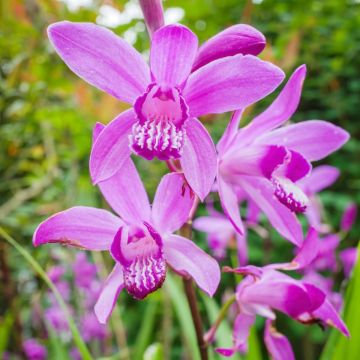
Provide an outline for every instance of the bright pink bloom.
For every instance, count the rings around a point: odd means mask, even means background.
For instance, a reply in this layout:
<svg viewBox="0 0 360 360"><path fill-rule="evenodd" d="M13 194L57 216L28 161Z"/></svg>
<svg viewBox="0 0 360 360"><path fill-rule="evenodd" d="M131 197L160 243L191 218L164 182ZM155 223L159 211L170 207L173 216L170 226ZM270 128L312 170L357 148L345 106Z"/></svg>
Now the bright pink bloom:
<svg viewBox="0 0 360 360"><path fill-rule="evenodd" d="M340 252L340 257L344 270L344 272L346 277L350 277L352 270L356 263L358 255L357 252L357 248L353 247L344 250Z"/></svg>
<svg viewBox="0 0 360 360"><path fill-rule="evenodd" d="M348 132L328 122L317 120L313 120L277 128L291 117L297 108L306 71L305 66L301 66L293 74L279 95L272 104L245 127L239 130L238 128L241 117L243 111L236 111L217 147L219 153L218 160L218 173L217 178L219 193L223 208L237 230L242 233L243 227L239 212L237 197L238 187L248 195L266 215L270 222L279 233L287 239L299 246L302 241L302 229L294 213L305 211L308 204L308 199L306 195L296 183L310 173L311 169L310 161L320 160L343 145L349 138Z"/></svg>
<svg viewBox="0 0 360 360"><path fill-rule="evenodd" d="M36 340L34 339L28 339L24 341L23 345L23 349L27 359L30 360L45 360L47 357L47 349Z"/></svg>
<svg viewBox="0 0 360 360"><path fill-rule="evenodd" d="M265 42L263 35L250 26L240 25L228 29L211 39L198 50L198 41L196 35L182 25L168 25L157 30L152 37L149 67L138 52L127 43L109 30L91 23L79 23L62 22L51 25L48 30L49 37L58 53L69 67L79 76L91 84L121 100L132 105L131 109L119 115L108 125L95 142L90 159L90 172L95 185L111 177L123 166L132 152L147 159L158 158L162 160L179 159L187 181L201 200L208 194L216 174L216 153L211 137L196 117L206 114L226 112L245 107L259 100L273 91L283 79L283 72L277 67L254 56L245 54L257 54L263 49Z"/></svg>
<svg viewBox="0 0 360 360"><path fill-rule="evenodd" d="M100 189L110 206L121 216L118 217L107 211L90 207L74 207L54 215L38 226L33 237L33 244L37 246L48 243L58 243L94 251L105 250L110 251L116 262L114 269L107 280L95 308L95 312L100 322L105 323L113 308L120 291L125 287L130 294L139 299L143 298L160 287L165 279L167 263L181 275L192 277L201 289L211 296L216 291L220 278L220 271L217 262L189 240L179 235L173 235L187 220L194 201L194 195L186 184L181 174L175 173L164 176L158 188L151 208L147 195L136 169L131 160L127 160L122 169L111 178L99 184Z"/></svg>
<svg viewBox="0 0 360 360"><path fill-rule="evenodd" d="M88 261L87 257L85 253L77 253L75 261L73 267L75 285L80 288L89 289L93 282L96 277L97 270L96 265Z"/></svg>
<svg viewBox="0 0 360 360"><path fill-rule="evenodd" d="M357 215L357 205L354 203L350 203L346 208L344 212L341 220L341 224L340 226L342 231L350 231L356 219Z"/></svg>

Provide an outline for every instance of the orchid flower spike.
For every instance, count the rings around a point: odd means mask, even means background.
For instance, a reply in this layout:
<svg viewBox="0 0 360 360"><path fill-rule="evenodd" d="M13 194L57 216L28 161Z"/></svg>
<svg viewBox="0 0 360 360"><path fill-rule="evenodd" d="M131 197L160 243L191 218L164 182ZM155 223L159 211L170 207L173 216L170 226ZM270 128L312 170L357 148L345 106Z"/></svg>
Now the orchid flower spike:
<svg viewBox="0 0 360 360"><path fill-rule="evenodd" d="M325 121L313 120L281 127L294 113L299 103L302 87L307 68L303 65L296 69L285 86L272 104L263 112L242 129L238 129L242 113L241 109L235 112L226 130L217 147L219 153L218 158L217 183L223 209L238 231L243 234L243 226L239 212L238 202L236 194L239 188L248 195L266 215L273 227L284 237L299 247L303 240L301 226L294 214L306 211L309 201L306 193L296 183L311 173L311 161L316 161L322 159L342 146L349 138L349 134L343 129Z"/></svg>
<svg viewBox="0 0 360 360"><path fill-rule="evenodd" d="M95 251L109 251L116 262L114 269L106 281L95 307L95 312L100 323L105 323L110 315L120 292L124 287L135 299L142 299L162 286L165 279L167 264L180 275L192 277L200 288L210 296L214 295L220 280L220 270L217 262L188 239L174 234L187 220L194 201L194 195L180 173L167 174L161 179L151 208L145 190L133 163L129 158L121 170L111 178L99 184L100 190L111 207L120 217L114 215L108 211L95 208L78 206L53 215L38 226L33 237L33 244L37 246L49 243L57 243Z"/></svg>
<svg viewBox="0 0 360 360"><path fill-rule="evenodd" d="M116 117L105 129L94 144L90 159L90 171L93 182L96 184L109 178L124 166L132 152L149 160L155 157L161 160L179 159L187 181L202 201L209 192L216 176L216 151L210 135L197 118L202 115L230 111L248 106L272 92L284 78L283 72L277 67L256 57L264 48L265 40L262 34L248 25L236 25L220 33L201 46L199 50L197 36L183 25L172 25L164 26L154 32L151 41L150 68L140 54L125 41L106 28L89 23L73 23L65 21L50 25L48 32L50 40L58 53L72 71L92 85L129 104L133 107Z"/></svg>

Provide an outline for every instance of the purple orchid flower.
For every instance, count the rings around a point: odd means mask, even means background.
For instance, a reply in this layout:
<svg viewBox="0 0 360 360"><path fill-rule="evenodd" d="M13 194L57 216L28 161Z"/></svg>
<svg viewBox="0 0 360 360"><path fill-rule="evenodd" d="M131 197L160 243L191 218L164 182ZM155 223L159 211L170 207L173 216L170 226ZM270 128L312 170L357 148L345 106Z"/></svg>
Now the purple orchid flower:
<svg viewBox="0 0 360 360"><path fill-rule="evenodd" d="M340 226L342 231L350 231L356 219L357 215L357 206L356 204L351 202L346 208L344 212L341 220L341 224Z"/></svg>
<svg viewBox="0 0 360 360"><path fill-rule="evenodd" d="M308 202L306 210L304 214L307 218L310 225L320 232L329 232L329 226L322 223L322 215L323 211L321 203L316 195L321 191L330 186L336 181L340 174L339 170L332 166L322 165L312 169L311 173L307 176L299 180L297 184L308 198Z"/></svg>
<svg viewBox="0 0 360 360"><path fill-rule="evenodd" d="M128 159L122 170L109 179L100 183L99 188L110 205L121 217L116 216L107 211L90 207L74 207L54 215L39 225L34 234L33 243L37 246L48 243L58 243L95 251L108 250L116 261L116 265L108 278L95 306L95 312L100 322L105 323L111 313L120 291L124 288L137 299L141 299L162 286L166 273L166 263L182 276L191 276L202 290L212 297L220 281L220 272L218 263L191 241L173 233L181 227L187 220L194 201L194 196L180 173L174 173L164 176L158 187L152 207L150 206L146 192L134 164ZM98 133L99 126L93 131Z"/></svg>
<svg viewBox="0 0 360 360"><path fill-rule="evenodd" d="M344 272L346 277L349 278L358 258L358 252L356 247L350 247L340 252L340 258L343 266Z"/></svg>
<svg viewBox="0 0 360 360"><path fill-rule="evenodd" d="M349 138L349 134L339 127L325 121L313 120L281 127L276 129L290 118L297 108L300 98L302 86L307 68L303 65L296 69L283 89L273 103L247 126L239 130L238 128L242 113L240 110L235 112L223 136L218 144L218 169L217 180L220 198L224 210L238 232L243 233L243 226L239 212L238 203L236 194L239 188L247 194L267 216L274 228L285 238L299 246L303 240L301 227L295 215L298 212L304 212L308 204L308 198L296 183L310 173L311 169L310 161L319 160L341 147Z"/></svg>
<svg viewBox="0 0 360 360"><path fill-rule="evenodd" d="M281 311L296 320L303 323L318 323L335 327L348 337L349 334L347 328L326 296L324 292L312 284L295 279L270 267L258 268L253 266L249 266L233 270L246 276L237 287L236 294L236 298L239 309L239 313L235 319L234 328L234 343L232 348L228 349L218 349L217 351L223 355L230 356L236 351L247 352L247 342L250 328L254 323L257 314L273 321L276 317L273 310ZM269 342L268 338L265 342Z"/></svg>
<svg viewBox="0 0 360 360"><path fill-rule="evenodd" d="M23 342L23 349L27 359L30 360L45 360L47 357L47 349L36 340L34 339L28 339Z"/></svg>
<svg viewBox="0 0 360 360"><path fill-rule="evenodd" d="M220 113L246 107L271 93L284 78L283 72L277 67L254 56L263 50L265 43L263 35L248 25L238 25L230 28L217 35L204 44L198 51L198 41L196 35L183 25L170 25L162 27L153 34L151 43L150 69L139 53L127 43L109 30L91 23L58 22L50 26L48 30L49 37L57 52L73 72L91 84L133 107L119 115L108 125L95 142L90 158L90 173L95 184L110 178L123 166L132 152L149 160L156 157L162 160L179 159L187 181L202 201L209 192L216 173L216 153L211 137L203 125L196 119L203 114Z"/></svg>
<svg viewBox="0 0 360 360"><path fill-rule="evenodd" d="M87 257L85 253L77 253L73 268L75 279L75 285L80 288L88 289L92 287L91 286L96 276L97 270L96 265L88 261Z"/></svg>
<svg viewBox="0 0 360 360"><path fill-rule="evenodd" d="M246 235L241 235L236 231L227 217L213 208L212 206L208 206L207 209L209 213L209 216L204 216L196 218L193 222L193 229L207 233L207 242L215 257L222 260L226 255L226 251L231 241L235 240L238 253L239 262L242 266L247 264L248 258L248 253Z"/></svg>

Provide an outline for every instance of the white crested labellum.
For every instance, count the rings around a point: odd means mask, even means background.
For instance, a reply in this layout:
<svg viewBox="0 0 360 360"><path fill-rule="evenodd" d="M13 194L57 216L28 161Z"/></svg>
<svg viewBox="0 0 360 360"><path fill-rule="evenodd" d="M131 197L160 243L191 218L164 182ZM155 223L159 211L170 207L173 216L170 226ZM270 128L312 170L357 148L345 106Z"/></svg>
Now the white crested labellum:
<svg viewBox="0 0 360 360"><path fill-rule="evenodd" d="M124 284L127 292L137 299L143 299L149 294L161 287L165 279L166 273L166 264L163 252L162 240L159 234L148 224L144 223L144 226L140 226L132 225L128 227L122 227L118 232L115 237L111 247L112 256L123 266Z"/></svg>

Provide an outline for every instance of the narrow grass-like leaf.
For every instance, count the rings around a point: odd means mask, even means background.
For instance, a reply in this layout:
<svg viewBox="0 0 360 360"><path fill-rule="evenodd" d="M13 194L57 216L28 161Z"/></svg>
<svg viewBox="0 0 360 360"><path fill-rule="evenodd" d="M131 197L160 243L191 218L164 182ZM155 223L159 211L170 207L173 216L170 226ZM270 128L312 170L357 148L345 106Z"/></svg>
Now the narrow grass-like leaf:
<svg viewBox="0 0 360 360"><path fill-rule="evenodd" d="M20 254L33 268L52 291L58 303L62 310L67 321L72 334L74 342L79 351L82 356L83 360L91 360L93 359L85 343L82 338L76 325L72 318L70 313L64 300L55 285L48 276L45 271L41 266L29 252L14 239L4 230L0 226L0 235L11 245L17 250Z"/></svg>

